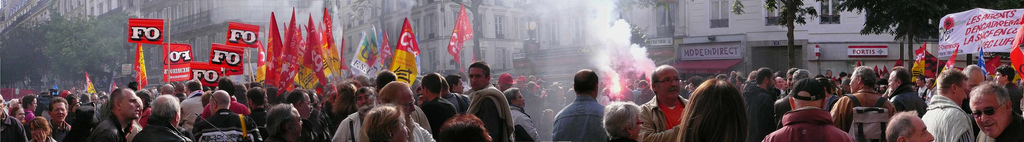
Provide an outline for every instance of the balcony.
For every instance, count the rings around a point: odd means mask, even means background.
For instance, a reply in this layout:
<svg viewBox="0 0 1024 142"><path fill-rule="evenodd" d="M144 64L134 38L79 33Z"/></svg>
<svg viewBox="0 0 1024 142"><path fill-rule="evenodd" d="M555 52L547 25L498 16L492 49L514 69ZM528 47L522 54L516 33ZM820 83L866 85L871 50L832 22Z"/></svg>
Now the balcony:
<svg viewBox="0 0 1024 142"><path fill-rule="evenodd" d="M657 36L660 37L669 37L674 36L675 32L674 26L672 25L665 25L657 27Z"/></svg>
<svg viewBox="0 0 1024 142"><path fill-rule="evenodd" d="M725 28L729 27L729 19L711 19L710 22L710 28Z"/></svg>
<svg viewBox="0 0 1024 142"><path fill-rule="evenodd" d="M204 11L202 12L186 16L172 21L171 25L172 31L176 33L188 31L203 27L212 24L211 19L211 11Z"/></svg>
<svg viewBox="0 0 1024 142"><path fill-rule="evenodd" d="M769 26L782 25L780 24L781 20L781 17L776 16L772 16L770 17L765 17L765 26Z"/></svg>
<svg viewBox="0 0 1024 142"><path fill-rule="evenodd" d="M840 15L820 15L821 18L820 23L821 24L840 24Z"/></svg>

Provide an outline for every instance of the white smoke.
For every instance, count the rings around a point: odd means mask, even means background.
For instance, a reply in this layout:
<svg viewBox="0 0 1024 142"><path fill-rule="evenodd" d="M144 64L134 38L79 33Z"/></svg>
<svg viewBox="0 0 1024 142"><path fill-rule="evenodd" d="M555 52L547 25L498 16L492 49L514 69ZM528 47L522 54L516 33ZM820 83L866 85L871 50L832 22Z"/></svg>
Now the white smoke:
<svg viewBox="0 0 1024 142"><path fill-rule="evenodd" d="M630 41L632 36L631 27L629 23L619 17L620 10L616 8L618 0L587 0L588 16L586 27L588 45L593 48L596 54L593 55L591 61L594 66L597 67L597 71L602 78L602 82L607 82L604 87L609 89L611 94L617 94L629 84L639 80L643 80L650 77L655 67L654 61L648 57L647 48L634 44Z"/></svg>

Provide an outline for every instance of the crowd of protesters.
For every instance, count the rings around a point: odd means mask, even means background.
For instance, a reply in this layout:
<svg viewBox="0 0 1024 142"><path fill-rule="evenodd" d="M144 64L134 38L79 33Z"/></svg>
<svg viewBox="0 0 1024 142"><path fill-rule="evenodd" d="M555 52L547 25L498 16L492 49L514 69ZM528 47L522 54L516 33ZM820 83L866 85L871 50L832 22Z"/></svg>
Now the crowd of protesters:
<svg viewBox="0 0 1024 142"><path fill-rule="evenodd" d="M889 72L878 72L867 67L855 67L851 73L843 72L834 77L831 70L815 75L805 69L792 68L784 72L762 67L749 73L734 72L709 76L690 76L685 78L673 66L658 66L650 76L629 84L624 92L612 92L597 72L585 69L577 72L570 82L548 83L540 78L502 74L492 82L490 66L483 62L475 62L467 68L467 75L428 73L412 84L399 81L396 74L386 71L371 76L359 75L340 82L332 82L320 89L284 89L251 82L237 82L223 77L215 87L205 87L200 82L192 81L158 85L155 89L139 88L136 83L107 92L87 93L65 91L47 104L37 104L37 96L6 99L0 97L0 142L78 142L221 142L226 141L267 142L432 141L606 141L622 142L643 141L749 141L785 142L902 141L1024 141L1024 119L1021 115L1021 83L1012 83L1017 79L1015 70L1007 66L996 68L993 76L986 75L984 69L974 65L964 68L943 70L934 77L914 76L905 67L897 67ZM44 105L43 110L35 111L38 105Z"/></svg>

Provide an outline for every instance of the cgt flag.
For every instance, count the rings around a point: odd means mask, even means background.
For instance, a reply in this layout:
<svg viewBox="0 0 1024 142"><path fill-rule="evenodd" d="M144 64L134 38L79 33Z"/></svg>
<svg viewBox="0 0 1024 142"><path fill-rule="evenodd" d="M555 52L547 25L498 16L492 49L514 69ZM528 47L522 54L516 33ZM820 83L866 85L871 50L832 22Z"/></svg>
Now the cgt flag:
<svg viewBox="0 0 1024 142"><path fill-rule="evenodd" d="M461 6L460 12L457 20L456 21L455 26L453 30L448 47L448 53L453 56L455 63L461 65L459 56L464 46L464 42L468 40L473 38L473 29L471 24L467 17L467 15L464 6Z"/></svg>
<svg viewBox="0 0 1024 142"><path fill-rule="evenodd" d="M137 73L135 81L139 83L139 86L145 86L148 84L148 80L146 70L144 58L144 52L142 46L142 44L137 44L137 48L136 49L137 51L135 57L135 62L134 69Z"/></svg>
<svg viewBox="0 0 1024 142"><path fill-rule="evenodd" d="M418 72L415 52L418 48L418 44L415 36L413 31L407 18L406 18L400 35L399 42L396 53L393 60L393 64L389 69L397 75L397 81L401 81L412 84L416 79Z"/></svg>
<svg viewBox="0 0 1024 142"><path fill-rule="evenodd" d="M941 73L941 71L946 69L950 69L954 67L955 67L956 59L957 56L959 51L959 47L956 47L956 48L953 52L951 56L947 61L944 66L942 70L940 70Z"/></svg>
<svg viewBox="0 0 1024 142"><path fill-rule="evenodd" d="M266 73L264 83L268 85L273 86L282 87L280 83L280 77L282 68L280 67L282 63L282 57L284 52L282 47L283 47L277 24L276 17L272 11L270 19L270 31L268 31L268 36L267 40L269 44L267 47L267 53L269 56L268 62L266 63L265 70Z"/></svg>
<svg viewBox="0 0 1024 142"><path fill-rule="evenodd" d="M393 61L390 60L394 57L394 53L390 44L387 33L389 33L385 30L383 30L381 38L380 47L380 59L378 64L380 64L382 68L389 68Z"/></svg>
<svg viewBox="0 0 1024 142"><path fill-rule="evenodd" d="M254 25L242 23L234 22L229 22L226 40L226 45L238 46L243 47L257 47L258 36L260 31L260 27L258 25Z"/></svg>
<svg viewBox="0 0 1024 142"><path fill-rule="evenodd" d="M302 32L298 28L295 18L295 13L293 8L293 13L288 26L284 35L285 36L284 43L285 43L282 50L284 53L279 57L281 62L279 80L282 90L291 90L292 86L294 83L294 79L301 63L301 58L304 51L301 42L302 38Z"/></svg>
<svg viewBox="0 0 1024 142"><path fill-rule="evenodd" d="M267 54L261 41L257 41L257 45L258 53L257 58L258 56L257 63L257 69L255 75L255 82L264 82L266 79L267 66L266 61L267 58L266 55Z"/></svg>
<svg viewBox="0 0 1024 142"><path fill-rule="evenodd" d="M309 68L313 73L312 75L318 79L319 84L324 85L327 80L323 72L326 68L323 56L323 52L319 37L322 35L317 32L314 21L310 18L307 25L306 29L307 33L306 46L306 50L303 57L303 68ZM311 83L317 83L316 81ZM306 88L309 89L314 89L312 88ZM312 15L309 16L312 17Z"/></svg>
<svg viewBox="0 0 1024 142"><path fill-rule="evenodd" d="M325 61L327 65L329 71L336 76L341 76L343 68L345 70L344 64L342 64L343 59L343 49L339 49L334 41L333 30L333 24L332 19L326 8L324 8L324 14L322 24L324 28L322 35L322 40L326 50L326 56L324 56ZM341 47L343 48L343 44Z"/></svg>
<svg viewBox="0 0 1024 142"><path fill-rule="evenodd" d="M1024 42L1024 17L1023 17L1017 22L1021 24L1017 31L1011 46L1010 55L1012 67L1016 70L1018 75L1024 74L1024 53L1020 48L1021 43Z"/></svg>

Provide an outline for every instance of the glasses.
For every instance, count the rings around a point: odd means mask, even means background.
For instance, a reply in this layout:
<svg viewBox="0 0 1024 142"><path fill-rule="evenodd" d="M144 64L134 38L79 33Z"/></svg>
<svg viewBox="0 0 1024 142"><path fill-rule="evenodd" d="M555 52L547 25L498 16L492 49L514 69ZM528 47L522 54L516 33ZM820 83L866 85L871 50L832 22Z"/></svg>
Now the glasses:
<svg viewBox="0 0 1024 142"><path fill-rule="evenodd" d="M680 78L669 78L665 79L655 81L658 83L667 82L673 81L682 83L680 82L684 81Z"/></svg>
<svg viewBox="0 0 1024 142"><path fill-rule="evenodd" d="M1000 105L996 107L987 107L982 110L973 110L973 111L972 115L975 117L981 117L983 113L985 116L989 116L994 115L995 111L995 109L1000 107L1003 105Z"/></svg>

